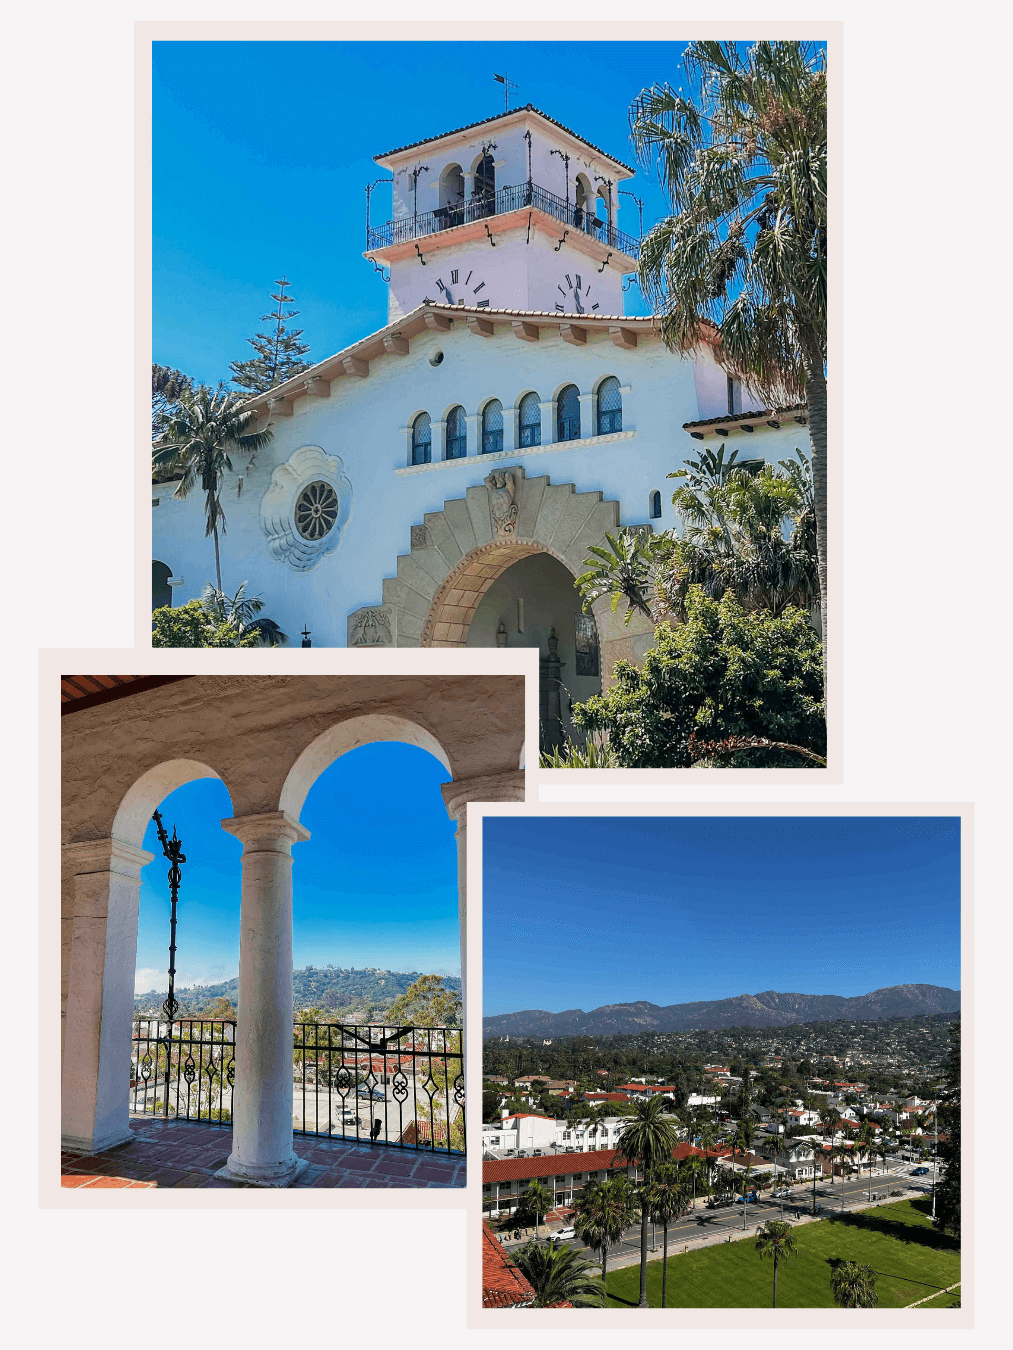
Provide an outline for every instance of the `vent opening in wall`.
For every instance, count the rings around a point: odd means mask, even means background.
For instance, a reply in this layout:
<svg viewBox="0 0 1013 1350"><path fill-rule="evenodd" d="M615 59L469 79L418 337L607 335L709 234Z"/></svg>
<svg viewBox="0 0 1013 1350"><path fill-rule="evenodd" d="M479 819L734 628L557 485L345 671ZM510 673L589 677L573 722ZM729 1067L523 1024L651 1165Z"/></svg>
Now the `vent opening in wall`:
<svg viewBox="0 0 1013 1350"><path fill-rule="evenodd" d="M649 519L660 519L662 514L661 494L659 490L655 490L650 493L649 500Z"/></svg>
<svg viewBox="0 0 1013 1350"><path fill-rule="evenodd" d="M298 496L295 507L295 524L300 535L306 540L318 540L327 535L333 527L337 519L339 506L337 494L331 485L320 480L309 484Z"/></svg>
<svg viewBox="0 0 1013 1350"><path fill-rule="evenodd" d="M437 350L429 359L430 365L435 367L441 364L444 359L444 354L442 350Z"/></svg>

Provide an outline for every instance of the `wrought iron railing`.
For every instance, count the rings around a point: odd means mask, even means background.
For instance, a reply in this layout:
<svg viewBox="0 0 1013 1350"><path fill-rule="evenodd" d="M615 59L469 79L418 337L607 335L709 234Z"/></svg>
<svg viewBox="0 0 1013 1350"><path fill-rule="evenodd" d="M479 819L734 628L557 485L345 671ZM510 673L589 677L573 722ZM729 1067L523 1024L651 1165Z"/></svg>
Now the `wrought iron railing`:
<svg viewBox="0 0 1013 1350"><path fill-rule="evenodd" d="M293 1133L453 1154L465 1154L463 1055L460 1030L298 1022L293 1027ZM131 1108L133 1114L225 1124L231 1123L235 1064L235 1021L215 1019L187 1019L170 1024L154 1018L135 1021L132 1047Z"/></svg>
<svg viewBox="0 0 1013 1350"><path fill-rule="evenodd" d="M232 1095L235 1076L235 1022L216 1019L187 1019L170 1024L159 1019L142 1019L134 1023L131 1072L131 1110L134 1115L151 1115L189 1120L206 1120L223 1125L232 1120Z"/></svg>
<svg viewBox="0 0 1013 1350"><path fill-rule="evenodd" d="M460 1030L450 1029L316 1023L297 1023L294 1038L297 1133L379 1142L401 1148L465 1154L464 1072Z"/></svg>
<svg viewBox="0 0 1013 1350"><path fill-rule="evenodd" d="M588 213L585 209L533 183L523 183L427 212L408 215L376 227L367 227L367 250L409 242L458 226L527 207L537 209L553 217L572 230L580 230L597 239L606 246L635 259L639 259L640 239L621 231L613 224Z"/></svg>

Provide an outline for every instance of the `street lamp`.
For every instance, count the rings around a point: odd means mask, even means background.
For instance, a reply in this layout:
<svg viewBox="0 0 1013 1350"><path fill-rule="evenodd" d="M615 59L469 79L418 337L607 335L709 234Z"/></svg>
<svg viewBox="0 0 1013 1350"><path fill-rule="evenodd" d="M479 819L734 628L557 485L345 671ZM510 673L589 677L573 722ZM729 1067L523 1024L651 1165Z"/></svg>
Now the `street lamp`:
<svg viewBox="0 0 1013 1350"><path fill-rule="evenodd" d="M174 824L172 840L167 837L160 814L156 809L152 816L164 857L171 863L167 874L170 890L170 926L168 984L167 996L161 1007L167 1023L167 1034L162 1039L166 1049L166 1074L165 1113L167 1118L169 1111L169 1077L171 1070L171 1058L172 1028L179 1006L174 993L178 890L181 883L181 866L186 860Z"/></svg>

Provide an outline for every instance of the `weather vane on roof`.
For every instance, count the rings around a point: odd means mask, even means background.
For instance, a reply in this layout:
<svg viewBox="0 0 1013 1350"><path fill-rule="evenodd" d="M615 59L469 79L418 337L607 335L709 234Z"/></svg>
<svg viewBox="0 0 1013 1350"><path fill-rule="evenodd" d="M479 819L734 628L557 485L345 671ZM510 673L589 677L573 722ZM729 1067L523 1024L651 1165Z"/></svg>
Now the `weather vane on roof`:
<svg viewBox="0 0 1013 1350"><path fill-rule="evenodd" d="M504 74L494 74L494 81L501 83L504 87L504 107L505 111L509 111L509 95L511 90L516 90L521 86L509 80L508 76L505 72Z"/></svg>

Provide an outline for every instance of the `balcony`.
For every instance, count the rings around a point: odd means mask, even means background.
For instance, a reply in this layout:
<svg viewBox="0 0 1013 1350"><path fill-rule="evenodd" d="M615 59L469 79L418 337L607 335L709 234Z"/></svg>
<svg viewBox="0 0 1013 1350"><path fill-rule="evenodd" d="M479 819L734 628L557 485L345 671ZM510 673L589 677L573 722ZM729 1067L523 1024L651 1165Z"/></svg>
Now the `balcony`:
<svg viewBox="0 0 1013 1350"><path fill-rule="evenodd" d="M464 1186L465 1178L464 1085L460 1029L298 1022L293 1025L292 1127L294 1152L312 1165L296 1184L316 1186ZM130 1184L182 1185L241 1184L213 1179L229 1156L236 1065L234 1020L186 1018L170 1024L154 1018L135 1020L131 1050L130 1127L137 1142L156 1145L155 1149L114 1148L99 1156L104 1173ZM95 1158L68 1158L63 1185L89 1184L65 1179L95 1172ZM143 1159L141 1172L133 1165Z"/></svg>
<svg viewBox="0 0 1013 1350"><path fill-rule="evenodd" d="M389 221L379 227L367 227L367 251L408 243L457 227L525 208L537 209L559 221L569 228L581 230L605 246L639 261L641 240L621 231L614 225L591 216L582 208L533 183L522 184L503 188L492 194L473 197L454 206L447 206Z"/></svg>
<svg viewBox="0 0 1013 1350"><path fill-rule="evenodd" d="M225 1165L233 1142L229 1128L206 1120L162 1119L147 1116L129 1120L133 1140L88 1157L66 1152L61 1157L61 1187L76 1189L204 1188L253 1189L252 1184L220 1178L217 1174ZM431 1188L464 1187L466 1168L463 1156L387 1149L346 1140L297 1136L292 1140L295 1153L309 1165L293 1183L293 1189L350 1188Z"/></svg>

